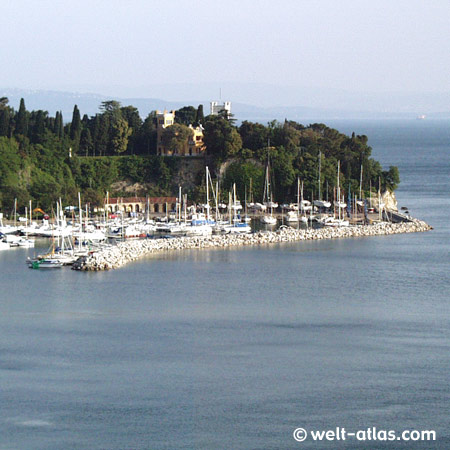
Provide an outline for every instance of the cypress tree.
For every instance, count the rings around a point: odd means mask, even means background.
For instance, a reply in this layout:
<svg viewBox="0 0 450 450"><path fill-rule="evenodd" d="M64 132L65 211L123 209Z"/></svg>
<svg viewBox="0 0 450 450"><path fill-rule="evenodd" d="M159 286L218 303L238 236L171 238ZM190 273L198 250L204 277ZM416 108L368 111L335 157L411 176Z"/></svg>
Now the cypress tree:
<svg viewBox="0 0 450 450"><path fill-rule="evenodd" d="M59 137L59 116L60 114L58 110L55 115L55 118L53 130L54 134Z"/></svg>
<svg viewBox="0 0 450 450"><path fill-rule="evenodd" d="M203 105L201 104L200 104L197 109L195 122L196 122L197 125L199 125L203 123L204 119Z"/></svg>
<svg viewBox="0 0 450 450"><path fill-rule="evenodd" d="M70 127L70 139L75 142L74 143L75 150L79 149L78 148L80 138L81 130L81 119L80 112L77 106L78 105L75 105L73 111L72 121Z"/></svg>
<svg viewBox="0 0 450 450"><path fill-rule="evenodd" d="M28 132L28 121L27 112L25 106L24 100L25 99L21 98L20 103L19 110L17 114L15 134L18 135L22 135L26 136Z"/></svg>
<svg viewBox="0 0 450 450"><path fill-rule="evenodd" d="M93 150L93 143L92 139L91 134L88 128L83 128L81 132L80 143L79 147L80 153L84 153L86 155L84 156L89 156L89 152Z"/></svg>
<svg viewBox="0 0 450 450"><path fill-rule="evenodd" d="M64 129L63 118L62 111L60 111L59 114L59 120L58 133L58 137L61 139L65 138L64 137Z"/></svg>
<svg viewBox="0 0 450 450"><path fill-rule="evenodd" d="M95 147L98 154L98 156L106 156L109 145L109 141L110 121L108 115L103 114L99 116L98 123L98 127L96 131Z"/></svg>
<svg viewBox="0 0 450 450"><path fill-rule="evenodd" d="M82 121L82 128L88 127L89 123L89 118L87 114L84 114L81 123Z"/></svg>
<svg viewBox="0 0 450 450"><path fill-rule="evenodd" d="M4 108L0 109L0 136L8 136L9 124L10 121L9 112L7 108Z"/></svg>
<svg viewBox="0 0 450 450"><path fill-rule="evenodd" d="M93 156L96 156L97 152L98 137L100 125L100 118L99 114L96 114L92 121L91 132L91 136L93 141L94 147Z"/></svg>
<svg viewBox="0 0 450 450"><path fill-rule="evenodd" d="M45 129L45 115L44 111L40 110L39 109L35 115L35 118L34 123L32 129L32 142L35 143L42 143L43 139L44 139Z"/></svg>

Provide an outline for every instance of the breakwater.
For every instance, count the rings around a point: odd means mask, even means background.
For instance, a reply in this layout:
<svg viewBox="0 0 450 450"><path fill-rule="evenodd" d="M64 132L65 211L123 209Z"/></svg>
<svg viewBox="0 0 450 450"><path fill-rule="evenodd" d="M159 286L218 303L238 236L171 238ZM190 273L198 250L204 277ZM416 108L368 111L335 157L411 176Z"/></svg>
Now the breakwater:
<svg viewBox="0 0 450 450"><path fill-rule="evenodd" d="M393 224L384 222L372 225L355 226L334 228L328 227L317 229L296 229L287 227L271 232L259 232L251 234L235 235L214 235L207 237L177 237L169 239L149 239L120 242L114 246L108 247L80 259L72 267L77 270L98 271L118 268L145 255L159 252L190 249L221 248L236 246L261 245L308 240L315 240L373 236L429 231L433 228L421 220L414 219L410 222Z"/></svg>

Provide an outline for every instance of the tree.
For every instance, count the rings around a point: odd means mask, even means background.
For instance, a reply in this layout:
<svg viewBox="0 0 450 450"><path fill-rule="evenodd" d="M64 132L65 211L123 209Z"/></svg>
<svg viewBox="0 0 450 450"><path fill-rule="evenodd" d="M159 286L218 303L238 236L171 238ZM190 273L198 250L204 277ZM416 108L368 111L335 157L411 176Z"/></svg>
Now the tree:
<svg viewBox="0 0 450 450"><path fill-rule="evenodd" d="M391 192L395 190L400 182L399 169L395 166L390 166L388 171L383 171L382 174L382 186L384 190L390 190Z"/></svg>
<svg viewBox="0 0 450 450"><path fill-rule="evenodd" d="M107 101L103 101L100 106L99 108L103 115L104 114L111 115L116 117L121 115L121 111L120 110L121 106L120 102L114 100L111 100Z"/></svg>
<svg viewBox="0 0 450 450"><path fill-rule="evenodd" d="M236 183L237 194L239 199L244 200L246 193L247 195L247 200L250 201L251 197L256 201L262 201L263 193L265 171L262 164L249 161L245 162L237 161L232 163L227 167L222 184L222 188L226 191L231 192L234 183ZM250 184L252 187L252 192L250 192Z"/></svg>
<svg viewBox="0 0 450 450"><path fill-rule="evenodd" d="M135 152L139 154L156 154L156 141L157 137L156 120L156 112L152 110L147 117L137 133L135 144Z"/></svg>
<svg viewBox="0 0 450 450"><path fill-rule="evenodd" d="M119 154L124 153L127 149L128 143L128 139L132 132L132 128L130 128L127 121L122 118L118 118L114 123L112 127L112 134L111 139L112 149L114 153Z"/></svg>
<svg viewBox="0 0 450 450"><path fill-rule="evenodd" d="M175 122L180 124L189 125L194 123L196 119L196 116L197 112L195 108L191 106L185 106L176 111L175 116Z"/></svg>
<svg viewBox="0 0 450 450"><path fill-rule="evenodd" d="M21 97L20 103L19 110L16 117L16 125L15 134L17 135L21 135L26 136L28 132L28 114L25 107L24 99L22 98Z"/></svg>
<svg viewBox="0 0 450 450"><path fill-rule="evenodd" d="M204 105L200 104L197 109L196 113L195 122L198 126L199 125L203 124L204 120L204 115L203 106Z"/></svg>
<svg viewBox="0 0 450 450"><path fill-rule="evenodd" d="M240 136L235 127L222 117L218 116L208 116L204 126L204 138L203 140L206 146L207 154L215 156L220 161L237 154L242 147L242 141Z"/></svg>
<svg viewBox="0 0 450 450"><path fill-rule="evenodd" d="M45 120L47 116L47 112L42 111L41 109L36 112L33 111L31 115L32 123L31 139L33 143L42 143L44 139L45 131Z"/></svg>
<svg viewBox="0 0 450 450"><path fill-rule="evenodd" d="M137 152L138 142L138 133L141 128L143 123L139 113L138 109L132 106L121 107L121 114L123 118L127 121L128 125L132 131L129 137L128 142L128 150L130 154L134 154Z"/></svg>
<svg viewBox="0 0 450 450"><path fill-rule="evenodd" d="M70 127L70 134L69 136L72 141L76 151L78 149L81 132L81 119L80 112L77 106L78 105L75 105L73 110L72 121Z"/></svg>
<svg viewBox="0 0 450 450"><path fill-rule="evenodd" d="M169 150L174 154L185 154L187 150L188 142L189 139L192 139L193 135L192 129L185 125L175 123L175 124L164 129L162 133L162 142L165 148Z"/></svg>
<svg viewBox="0 0 450 450"><path fill-rule="evenodd" d="M89 156L89 155L93 150L93 142L90 131L88 128L84 128L81 132L79 148L80 153L86 154L85 155L85 156Z"/></svg>
<svg viewBox="0 0 450 450"><path fill-rule="evenodd" d="M0 136L8 136L9 130L9 125L10 121L9 112L7 109L0 109Z"/></svg>
<svg viewBox="0 0 450 450"><path fill-rule="evenodd" d="M243 121L238 130L242 140L243 147L254 151L263 148L267 146L268 135L268 131L266 127L262 124Z"/></svg>
<svg viewBox="0 0 450 450"><path fill-rule="evenodd" d="M101 115L96 115L95 124L95 136L94 141L95 151L98 156L103 156L107 154L109 142L110 119L108 115L103 114Z"/></svg>
<svg viewBox="0 0 450 450"><path fill-rule="evenodd" d="M7 97L1 97L0 100L0 136L8 136L9 132L10 120L10 109L8 106L8 101L9 101Z"/></svg>

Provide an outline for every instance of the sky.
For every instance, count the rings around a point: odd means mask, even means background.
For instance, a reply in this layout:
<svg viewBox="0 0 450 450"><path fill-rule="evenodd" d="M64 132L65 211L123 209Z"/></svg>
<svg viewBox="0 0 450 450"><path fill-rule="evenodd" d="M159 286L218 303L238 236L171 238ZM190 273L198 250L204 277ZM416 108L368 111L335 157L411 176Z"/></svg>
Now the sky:
<svg viewBox="0 0 450 450"><path fill-rule="evenodd" d="M64 90L122 96L146 97L177 96L191 96L198 90L199 96L216 96L222 86L225 96L238 101L245 97L245 86L260 86L260 98L276 102L277 88L316 89L365 93L407 92L430 93L450 92L450 0L225 0L168 0L164 1L142 0L77 0L1 0L0 5L2 28L2 44L0 52L0 88Z"/></svg>

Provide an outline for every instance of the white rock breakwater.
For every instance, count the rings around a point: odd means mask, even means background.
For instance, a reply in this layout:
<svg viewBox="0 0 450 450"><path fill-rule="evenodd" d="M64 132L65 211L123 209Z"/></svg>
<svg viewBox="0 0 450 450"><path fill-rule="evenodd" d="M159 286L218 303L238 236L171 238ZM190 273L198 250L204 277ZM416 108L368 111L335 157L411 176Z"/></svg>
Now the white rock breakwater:
<svg viewBox="0 0 450 450"><path fill-rule="evenodd" d="M209 237L178 237L170 239L152 239L136 240L121 242L116 245L101 250L81 259L74 265L74 269L89 271L98 271L118 268L145 255L166 251L190 249L213 248L222 248L234 246L259 245L307 240L313 240L388 235L401 233L424 232L433 228L422 221L415 219L410 222L393 224L385 222L373 225L356 226L336 228L304 229L283 228L272 232L258 232L253 234L235 235L213 235Z"/></svg>

